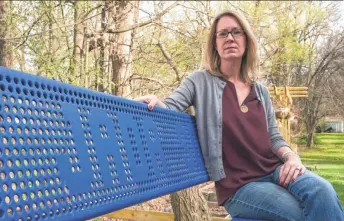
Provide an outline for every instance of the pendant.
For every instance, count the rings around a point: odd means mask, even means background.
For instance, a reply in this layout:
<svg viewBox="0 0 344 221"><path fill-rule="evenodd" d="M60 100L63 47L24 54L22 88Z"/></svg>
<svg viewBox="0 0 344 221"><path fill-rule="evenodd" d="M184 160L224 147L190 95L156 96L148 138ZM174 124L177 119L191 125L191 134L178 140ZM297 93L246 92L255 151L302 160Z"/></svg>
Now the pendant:
<svg viewBox="0 0 344 221"><path fill-rule="evenodd" d="M240 110L244 113L247 113L248 111L248 107L244 104L240 106Z"/></svg>

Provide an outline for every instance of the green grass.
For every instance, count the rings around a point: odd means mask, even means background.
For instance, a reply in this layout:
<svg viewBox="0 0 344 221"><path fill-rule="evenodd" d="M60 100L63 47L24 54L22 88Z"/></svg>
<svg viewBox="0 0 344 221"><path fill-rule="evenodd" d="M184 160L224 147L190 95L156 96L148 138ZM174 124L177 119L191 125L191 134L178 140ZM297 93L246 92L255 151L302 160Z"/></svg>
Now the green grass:
<svg viewBox="0 0 344 221"><path fill-rule="evenodd" d="M321 133L316 135L319 142L314 148L302 151L300 154L304 164L308 167L310 167L314 172L330 181L337 192L342 205L344 205L344 133Z"/></svg>

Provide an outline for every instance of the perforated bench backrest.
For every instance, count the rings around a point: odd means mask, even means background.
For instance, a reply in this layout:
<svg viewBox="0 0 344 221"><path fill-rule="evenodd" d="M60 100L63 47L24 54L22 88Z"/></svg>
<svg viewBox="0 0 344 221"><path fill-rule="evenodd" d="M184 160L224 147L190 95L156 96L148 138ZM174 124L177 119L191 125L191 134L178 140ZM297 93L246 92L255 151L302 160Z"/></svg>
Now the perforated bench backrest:
<svg viewBox="0 0 344 221"><path fill-rule="evenodd" d="M208 181L208 177L202 159L196 134L194 118L189 115L158 108L151 112L147 110L147 105L126 99L74 86L37 76L0 67L0 178L0 220L83 220L92 218L191 186Z"/></svg>

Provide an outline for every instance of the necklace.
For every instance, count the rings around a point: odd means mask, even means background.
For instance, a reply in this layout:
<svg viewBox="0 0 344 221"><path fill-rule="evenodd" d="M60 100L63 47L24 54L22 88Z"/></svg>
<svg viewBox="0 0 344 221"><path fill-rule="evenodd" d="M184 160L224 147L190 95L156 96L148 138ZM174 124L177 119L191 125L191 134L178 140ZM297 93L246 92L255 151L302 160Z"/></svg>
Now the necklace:
<svg viewBox="0 0 344 221"><path fill-rule="evenodd" d="M247 113L248 111L248 107L244 104L240 106L240 110L244 113Z"/></svg>

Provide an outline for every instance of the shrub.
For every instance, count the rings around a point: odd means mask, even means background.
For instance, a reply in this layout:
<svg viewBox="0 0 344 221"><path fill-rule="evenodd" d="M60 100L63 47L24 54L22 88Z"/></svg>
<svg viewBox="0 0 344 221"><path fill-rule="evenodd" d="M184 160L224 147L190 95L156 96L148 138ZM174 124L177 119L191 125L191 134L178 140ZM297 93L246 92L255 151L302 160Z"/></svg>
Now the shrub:
<svg viewBox="0 0 344 221"><path fill-rule="evenodd" d="M298 144L302 145L306 145L307 143L307 135L303 135L299 137L297 143ZM318 136L314 135L314 141L313 139L314 144L318 144L320 143L320 139L316 137Z"/></svg>

